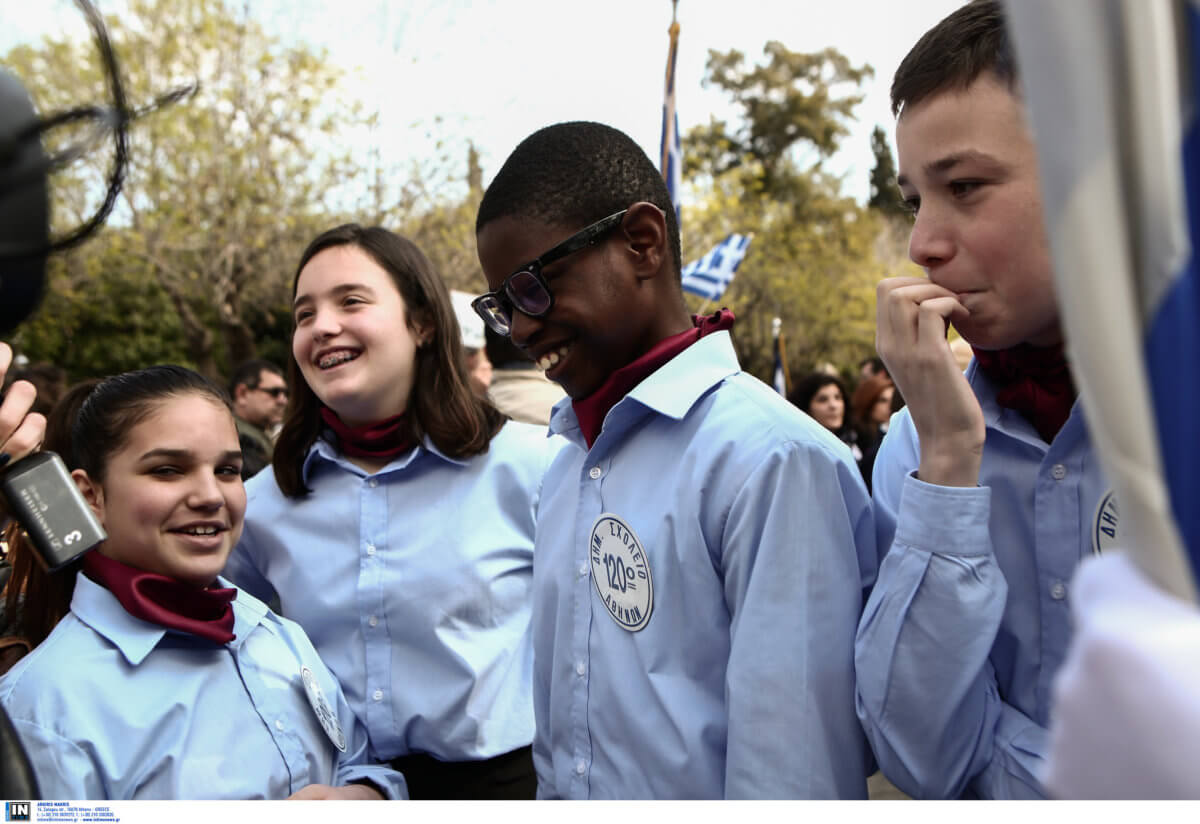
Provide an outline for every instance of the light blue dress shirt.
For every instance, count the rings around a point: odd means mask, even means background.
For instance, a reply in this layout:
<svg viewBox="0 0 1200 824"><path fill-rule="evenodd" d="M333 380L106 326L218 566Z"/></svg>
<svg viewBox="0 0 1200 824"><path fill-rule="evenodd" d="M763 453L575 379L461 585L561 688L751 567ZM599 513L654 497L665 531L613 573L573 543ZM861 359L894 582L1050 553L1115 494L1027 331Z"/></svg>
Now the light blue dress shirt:
<svg viewBox="0 0 1200 824"><path fill-rule="evenodd" d="M991 384L973 362L966 374L983 410L987 430L978 488L934 487L915 478L920 446L907 409L894 416L877 458L872 481L880 548L890 546L864 614L856 643L859 713L883 772L901 789L916 797L1030 798L1043 795L1037 777L1045 753L1051 682L1065 655L1070 636L1067 584L1080 558L1103 546L1115 524L1115 508L1105 505L1109 488L1089 439L1079 401L1053 443L1047 446L1020 413L999 407Z"/></svg>
<svg viewBox="0 0 1200 824"><path fill-rule="evenodd" d="M0 701L12 718L36 772L44 799L282 799L312 783L341 786L357 779L369 779L392 798L408 798L401 774L367 762L367 735L302 630L242 591L233 603L235 640L222 646L152 624L127 614L113 594L79 573L70 611L47 638L0 680ZM315 676L328 710L336 716L347 752L340 752L318 718L301 681L304 666Z"/></svg>
<svg viewBox="0 0 1200 824"><path fill-rule="evenodd" d="M547 439L543 428L508 421L492 441L486 453L462 461L443 456L429 441L370 475L342 457L330 443L319 438L305 460L304 476L312 494L298 500L284 497L272 472L261 473L247 483L248 503L244 534L231 556L224 574L265 601L277 592L283 613L303 626L368 729L372 755L384 761L412 753L427 753L445 761L483 760L529 745L533 737L530 622L534 524L542 477L562 439Z"/></svg>
<svg viewBox="0 0 1200 824"><path fill-rule="evenodd" d="M855 714L852 649L863 594L874 573L874 528L866 489L847 446L764 384L740 371L727 331L706 335L643 381L611 409L590 451L568 400L556 405L549 428L570 441L548 472L538 517L534 594L535 700L537 723L534 757L541 797L586 798L865 797L866 742Z"/></svg>

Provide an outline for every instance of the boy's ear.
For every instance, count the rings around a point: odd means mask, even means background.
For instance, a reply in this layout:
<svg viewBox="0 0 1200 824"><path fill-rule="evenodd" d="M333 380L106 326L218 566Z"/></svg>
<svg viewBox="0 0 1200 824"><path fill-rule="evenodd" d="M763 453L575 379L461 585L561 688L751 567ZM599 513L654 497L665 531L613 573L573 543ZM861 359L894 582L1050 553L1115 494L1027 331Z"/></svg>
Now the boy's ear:
<svg viewBox="0 0 1200 824"><path fill-rule="evenodd" d="M77 487L97 517L103 521L104 505L104 496L102 487L92 481L85 470L75 469L70 473Z"/></svg>
<svg viewBox="0 0 1200 824"><path fill-rule="evenodd" d="M656 206L648 202L639 202L632 205L623 221L622 229L627 240L627 248L631 254L635 273L639 280L646 280L659 276L667 267L670 255L667 225L664 213Z"/></svg>

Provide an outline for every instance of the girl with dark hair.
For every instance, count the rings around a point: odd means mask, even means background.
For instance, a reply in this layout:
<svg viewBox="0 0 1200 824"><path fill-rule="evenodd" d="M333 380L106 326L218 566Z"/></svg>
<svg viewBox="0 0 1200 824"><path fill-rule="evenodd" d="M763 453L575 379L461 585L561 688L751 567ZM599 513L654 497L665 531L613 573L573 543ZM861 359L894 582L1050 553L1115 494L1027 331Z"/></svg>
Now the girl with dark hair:
<svg viewBox="0 0 1200 824"><path fill-rule="evenodd" d="M846 415L846 403L847 393L841 380L834 375L817 371L809 374L795 386L788 399L791 403L809 415L849 446L856 462L862 459L862 451L857 442L857 433Z"/></svg>
<svg viewBox="0 0 1200 824"><path fill-rule="evenodd" d="M428 260L412 242L381 228L344 225L316 237L302 256L294 279L294 327L289 374L291 396L274 454L274 474L263 473L248 482L249 510L245 532L226 569L229 577L262 598L279 597L283 612L304 626L369 730L372 755L404 771L413 798L533 798L536 788L530 748L533 732L530 613L535 514L542 476L558 445L540 428L510 422L472 391L450 294Z"/></svg>
<svg viewBox="0 0 1200 824"><path fill-rule="evenodd" d="M82 399L71 426L69 458L73 477L109 537L82 558L67 612L44 641L0 679L0 700L23 741L45 797L70 799L279 798L372 798L405 796L402 776L367 761L367 734L301 628L269 611L262 603L217 578L241 531L245 504L238 436L224 392L199 375L181 367L159 366L106 379ZM38 589L24 588L25 608L34 616Z"/></svg>

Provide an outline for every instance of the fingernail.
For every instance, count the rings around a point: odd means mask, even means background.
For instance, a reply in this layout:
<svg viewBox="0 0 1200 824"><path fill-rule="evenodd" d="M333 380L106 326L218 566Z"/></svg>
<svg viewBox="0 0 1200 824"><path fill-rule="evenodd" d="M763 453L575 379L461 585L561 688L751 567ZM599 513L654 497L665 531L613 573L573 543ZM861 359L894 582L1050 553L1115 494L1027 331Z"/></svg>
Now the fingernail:
<svg viewBox="0 0 1200 824"><path fill-rule="evenodd" d="M0 453L0 467L5 466L11 459L11 455L7 453Z"/></svg>

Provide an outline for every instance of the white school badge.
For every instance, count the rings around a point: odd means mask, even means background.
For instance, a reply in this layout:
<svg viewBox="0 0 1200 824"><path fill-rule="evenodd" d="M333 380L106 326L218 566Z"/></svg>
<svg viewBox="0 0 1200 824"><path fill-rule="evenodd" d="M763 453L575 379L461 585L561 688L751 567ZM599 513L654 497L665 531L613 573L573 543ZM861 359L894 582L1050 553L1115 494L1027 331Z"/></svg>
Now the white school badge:
<svg viewBox="0 0 1200 824"><path fill-rule="evenodd" d="M620 626L632 632L640 631L648 624L653 608L653 584L650 570L643 546L628 524L616 515L606 513L600 515L593 527L589 544L592 577L597 593L613 618Z"/></svg>
<svg viewBox="0 0 1200 824"><path fill-rule="evenodd" d="M1101 499L1097 508L1092 529L1092 550L1097 555L1118 547L1120 535L1118 529L1119 513L1115 493L1110 489Z"/></svg>
<svg viewBox="0 0 1200 824"><path fill-rule="evenodd" d="M337 718L329 706L322 691L311 670L307 667L302 667L301 676L307 697L324 731L334 745L343 753L347 751L346 740Z"/></svg>

